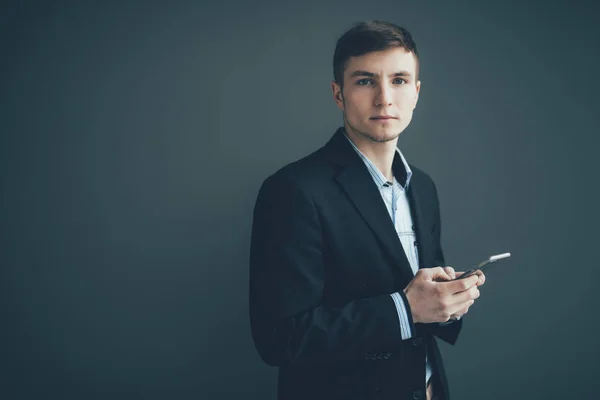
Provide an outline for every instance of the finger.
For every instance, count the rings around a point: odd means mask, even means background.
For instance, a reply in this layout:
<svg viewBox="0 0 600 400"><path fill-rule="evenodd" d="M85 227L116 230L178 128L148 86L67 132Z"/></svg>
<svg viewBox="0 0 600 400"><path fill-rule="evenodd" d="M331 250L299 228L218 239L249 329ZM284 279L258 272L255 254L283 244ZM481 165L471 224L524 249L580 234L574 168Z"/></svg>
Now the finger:
<svg viewBox="0 0 600 400"><path fill-rule="evenodd" d="M473 274L478 276L478 280L477 285L480 286L484 284L486 280L485 274L480 270L476 270ZM464 272L456 272L456 279L464 274Z"/></svg>
<svg viewBox="0 0 600 400"><path fill-rule="evenodd" d="M451 279L455 279L456 276L455 271L451 266L447 266L443 268L447 275L451 277Z"/></svg>
<svg viewBox="0 0 600 400"><path fill-rule="evenodd" d="M480 286L484 284L486 280L485 274L481 271L479 270L477 271L478 279L477 285Z"/></svg>
<svg viewBox="0 0 600 400"><path fill-rule="evenodd" d="M468 302L468 301L477 299L480 295L480 291L475 284L468 289L464 291L456 293L451 296L449 300L449 304L456 305Z"/></svg>
<svg viewBox="0 0 600 400"><path fill-rule="evenodd" d="M449 290L455 294L469 289L469 288L477 283L479 279L478 275L473 274L473 275L467 277L463 279L455 280L451 282L448 282Z"/></svg>
<svg viewBox="0 0 600 400"><path fill-rule="evenodd" d="M470 307L474 304L475 300L469 300L467 302L455 305L452 309L452 316L456 318L457 317L461 317L468 312Z"/></svg>

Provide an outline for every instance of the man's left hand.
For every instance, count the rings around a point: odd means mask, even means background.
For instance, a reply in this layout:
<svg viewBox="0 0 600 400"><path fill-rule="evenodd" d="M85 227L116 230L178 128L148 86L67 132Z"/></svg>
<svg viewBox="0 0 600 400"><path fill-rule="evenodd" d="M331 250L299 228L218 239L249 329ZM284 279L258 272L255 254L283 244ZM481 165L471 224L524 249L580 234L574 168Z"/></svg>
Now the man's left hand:
<svg viewBox="0 0 600 400"><path fill-rule="evenodd" d="M445 266L447 267L443 267L443 268L447 275L451 277L453 279L460 277L465 272L457 272L450 266ZM478 287L484 284L486 279L484 274L481 270L477 270L474 274L478 276L478 280L476 284ZM454 314L451 316L451 320L455 320L462 317L462 316L468 312L468 307L467 309L464 313L460 314Z"/></svg>

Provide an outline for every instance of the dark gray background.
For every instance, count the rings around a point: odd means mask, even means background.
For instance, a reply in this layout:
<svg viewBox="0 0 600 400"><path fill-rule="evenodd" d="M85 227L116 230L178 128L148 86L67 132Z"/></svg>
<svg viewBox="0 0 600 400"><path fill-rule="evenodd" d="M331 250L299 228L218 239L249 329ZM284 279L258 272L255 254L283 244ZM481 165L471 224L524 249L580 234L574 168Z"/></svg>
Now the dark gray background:
<svg viewBox="0 0 600 400"><path fill-rule="evenodd" d="M436 181L442 202L443 242L448 263L460 270L491 254L510 251L514 257L492 271L455 347L442 345L454 399L596 399L600 332L596 298L598 170L595 164L600 99L598 6L593 2L475 1L343 1L333 2L216 2L126 2L3 2L0 17L0 169L1 173L0 244L0 397L4 399L275 399L276 370L262 364L251 342L247 309L248 249L253 205L260 183L269 173L323 145L342 120L330 94L331 62L336 39L354 22L370 19L386 19L411 29L421 53L422 93L412 123L398 142L408 160L429 172Z"/></svg>

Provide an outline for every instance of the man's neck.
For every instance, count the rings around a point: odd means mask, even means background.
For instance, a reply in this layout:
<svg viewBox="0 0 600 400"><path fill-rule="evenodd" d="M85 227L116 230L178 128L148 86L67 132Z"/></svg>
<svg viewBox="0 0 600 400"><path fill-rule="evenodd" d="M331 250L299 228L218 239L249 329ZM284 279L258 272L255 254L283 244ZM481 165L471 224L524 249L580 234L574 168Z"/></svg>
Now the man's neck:
<svg viewBox="0 0 600 400"><path fill-rule="evenodd" d="M378 169L389 182L393 181L392 166L396 150L398 138L385 142L375 142L358 134L355 133L350 129L345 128L346 135L355 145Z"/></svg>

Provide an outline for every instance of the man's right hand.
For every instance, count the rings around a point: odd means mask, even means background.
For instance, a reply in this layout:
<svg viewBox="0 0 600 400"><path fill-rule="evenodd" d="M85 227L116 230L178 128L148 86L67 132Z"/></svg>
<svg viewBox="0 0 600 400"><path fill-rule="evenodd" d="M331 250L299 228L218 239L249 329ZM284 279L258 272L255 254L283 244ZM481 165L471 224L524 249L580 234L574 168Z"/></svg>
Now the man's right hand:
<svg viewBox="0 0 600 400"><path fill-rule="evenodd" d="M418 323L446 322L454 315L463 315L479 296L478 283L479 277L475 275L459 280L453 280L442 267L419 269L414 278L404 290L412 314L413 322Z"/></svg>

